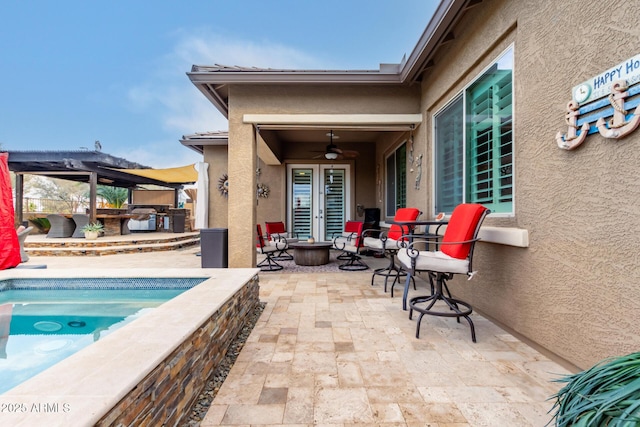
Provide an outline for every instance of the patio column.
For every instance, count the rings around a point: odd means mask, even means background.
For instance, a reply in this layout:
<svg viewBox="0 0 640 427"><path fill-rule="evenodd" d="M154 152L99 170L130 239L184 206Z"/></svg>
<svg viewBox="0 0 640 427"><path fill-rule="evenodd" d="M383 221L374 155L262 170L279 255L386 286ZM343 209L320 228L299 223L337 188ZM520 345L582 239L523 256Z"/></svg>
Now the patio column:
<svg viewBox="0 0 640 427"><path fill-rule="evenodd" d="M255 267L256 263L255 237L256 221L256 148L254 128L249 124L243 124L240 117L235 118L230 115L229 126L228 159L228 177L229 181L228 204L228 227L229 231L228 258L228 267L233 268L244 268Z"/></svg>

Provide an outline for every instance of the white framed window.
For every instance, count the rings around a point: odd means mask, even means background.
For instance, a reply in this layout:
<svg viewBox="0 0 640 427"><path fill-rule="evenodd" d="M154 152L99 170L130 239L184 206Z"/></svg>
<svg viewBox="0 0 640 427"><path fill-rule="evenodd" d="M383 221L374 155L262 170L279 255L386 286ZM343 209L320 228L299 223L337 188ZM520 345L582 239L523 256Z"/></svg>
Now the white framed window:
<svg viewBox="0 0 640 427"><path fill-rule="evenodd" d="M459 203L481 203L495 213L513 214L513 45L484 72L443 108L434 115L435 155L435 212L451 213Z"/></svg>
<svg viewBox="0 0 640 427"><path fill-rule="evenodd" d="M394 218L397 208L406 207L407 183L407 163L406 142L403 142L399 147L386 158L386 172L385 187L386 191L385 216L390 219Z"/></svg>

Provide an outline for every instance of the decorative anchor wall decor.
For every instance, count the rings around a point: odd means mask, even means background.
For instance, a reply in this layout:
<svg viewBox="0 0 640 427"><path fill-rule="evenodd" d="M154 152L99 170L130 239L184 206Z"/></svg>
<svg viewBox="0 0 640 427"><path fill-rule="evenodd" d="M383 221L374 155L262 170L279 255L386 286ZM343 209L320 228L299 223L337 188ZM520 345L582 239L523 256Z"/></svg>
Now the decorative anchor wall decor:
<svg viewBox="0 0 640 427"><path fill-rule="evenodd" d="M640 111L636 108L640 106L640 54L573 88L573 100L568 103L565 118L568 127L566 135L558 132L555 139L559 148L566 150L573 150L582 144L588 135L598 133L603 137L609 139L621 139L628 135L640 126ZM630 114L630 110L635 107L634 114Z"/></svg>
<svg viewBox="0 0 640 427"><path fill-rule="evenodd" d="M637 109L631 120L626 121L627 110L624 110L625 104L625 98L629 96L628 87L626 80L618 80L612 84L612 92L608 98L614 109L613 117L609 122L609 127L606 126L604 118L599 118L596 125L600 134L606 138L620 139L627 135L636 129L640 123L640 116Z"/></svg>
<svg viewBox="0 0 640 427"><path fill-rule="evenodd" d="M577 118L579 114L579 104L573 100L567 104L567 113L565 117L565 120L568 126L567 134L563 136L561 132L557 132L556 139L559 148L568 150L572 150L576 148L584 142L590 128L589 123L586 122L582 125L580 134L578 137L577 130L578 129L577 122Z"/></svg>

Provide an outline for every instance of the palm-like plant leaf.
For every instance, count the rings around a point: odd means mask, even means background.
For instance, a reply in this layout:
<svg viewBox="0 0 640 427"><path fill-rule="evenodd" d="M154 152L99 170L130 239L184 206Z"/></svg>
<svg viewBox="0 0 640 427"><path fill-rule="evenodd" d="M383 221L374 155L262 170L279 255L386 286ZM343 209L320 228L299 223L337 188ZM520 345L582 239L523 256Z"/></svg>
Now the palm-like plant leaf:
<svg viewBox="0 0 640 427"><path fill-rule="evenodd" d="M105 199L109 206L113 208L121 208L128 199L128 190L124 188L105 186L98 186L96 193L99 196Z"/></svg>
<svg viewBox="0 0 640 427"><path fill-rule="evenodd" d="M555 420L555 425L559 427L635 427L640 426L640 353L634 353L621 357L607 359L582 372L561 378L555 381L567 384L553 396L556 400L552 409L555 413L550 423Z"/></svg>

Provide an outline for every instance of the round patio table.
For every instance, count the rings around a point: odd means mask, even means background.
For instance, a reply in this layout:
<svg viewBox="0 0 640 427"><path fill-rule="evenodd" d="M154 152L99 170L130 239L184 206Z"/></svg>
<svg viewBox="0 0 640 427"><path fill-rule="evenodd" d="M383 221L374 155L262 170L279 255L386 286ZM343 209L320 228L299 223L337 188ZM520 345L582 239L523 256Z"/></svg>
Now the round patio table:
<svg viewBox="0 0 640 427"><path fill-rule="evenodd" d="M329 249L334 245L330 242L316 242L312 243L304 242L299 242L288 245L294 249L294 261L296 265L307 266L317 266L329 263Z"/></svg>

